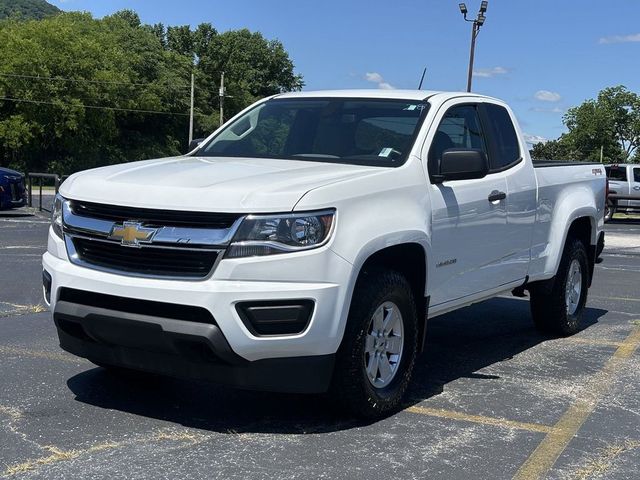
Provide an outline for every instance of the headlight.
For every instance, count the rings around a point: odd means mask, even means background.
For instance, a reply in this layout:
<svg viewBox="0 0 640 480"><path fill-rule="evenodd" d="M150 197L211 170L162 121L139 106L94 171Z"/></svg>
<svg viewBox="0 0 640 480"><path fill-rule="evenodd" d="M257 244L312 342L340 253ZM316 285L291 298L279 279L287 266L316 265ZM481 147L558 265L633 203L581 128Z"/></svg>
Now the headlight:
<svg viewBox="0 0 640 480"><path fill-rule="evenodd" d="M332 233L335 217L335 210L326 211L288 214L272 216L252 215L245 218L235 235L230 246L227 250L226 257L233 258L268 255L301 251L316 248L326 243Z"/></svg>
<svg viewBox="0 0 640 480"><path fill-rule="evenodd" d="M51 220L51 225L54 232L62 239L63 237L63 203L64 199L58 193L54 200L53 204Z"/></svg>

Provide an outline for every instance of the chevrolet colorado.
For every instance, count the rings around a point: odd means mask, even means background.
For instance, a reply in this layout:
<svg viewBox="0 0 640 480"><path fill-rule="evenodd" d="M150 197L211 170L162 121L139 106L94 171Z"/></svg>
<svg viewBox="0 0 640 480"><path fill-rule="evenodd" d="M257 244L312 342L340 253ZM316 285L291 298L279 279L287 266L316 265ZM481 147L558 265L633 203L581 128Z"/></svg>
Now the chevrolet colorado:
<svg viewBox="0 0 640 480"><path fill-rule="evenodd" d="M400 405L424 339L427 319L509 291L522 297L529 291L533 321L540 330L566 336L578 331L592 277L598 242L602 240L606 181L602 164L533 163L512 111L500 100L474 94L415 91L363 91L284 93L262 100L240 113L185 156L109 166L75 174L64 182L56 199L43 267L44 296L50 305L62 348L106 368L139 370L175 376L211 380L245 388L304 393L328 392L353 412L365 416L383 415Z"/></svg>

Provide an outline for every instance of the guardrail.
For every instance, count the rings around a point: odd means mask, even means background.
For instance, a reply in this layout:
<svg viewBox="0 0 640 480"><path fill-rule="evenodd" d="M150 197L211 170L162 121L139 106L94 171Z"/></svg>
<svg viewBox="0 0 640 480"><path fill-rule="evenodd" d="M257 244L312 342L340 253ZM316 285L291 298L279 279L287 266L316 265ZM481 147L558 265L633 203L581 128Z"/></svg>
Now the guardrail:
<svg viewBox="0 0 640 480"><path fill-rule="evenodd" d="M32 172L26 174L28 193L28 206L33 208L33 192L34 180L38 180L38 210L41 211L51 212L51 210L43 205L42 199L43 195L43 184L45 180L53 180L55 192L57 194L60 184L69 176L60 176L56 174L42 173L30 173Z"/></svg>

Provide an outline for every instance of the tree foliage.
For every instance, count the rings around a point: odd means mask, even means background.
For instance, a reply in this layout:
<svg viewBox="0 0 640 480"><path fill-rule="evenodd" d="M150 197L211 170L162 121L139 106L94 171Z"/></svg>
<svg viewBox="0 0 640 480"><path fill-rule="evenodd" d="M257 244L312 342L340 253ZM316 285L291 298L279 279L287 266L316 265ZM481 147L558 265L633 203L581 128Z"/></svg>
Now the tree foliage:
<svg viewBox="0 0 640 480"><path fill-rule="evenodd" d="M13 17L25 19L41 19L61 12L57 7L48 3L44 0L0 0L0 19L4 19L9 17Z"/></svg>
<svg viewBox="0 0 640 480"><path fill-rule="evenodd" d="M586 161L600 161L601 151L603 159L606 163L640 162L640 96L622 86L608 87L601 91L596 99L587 100L580 105L569 109L564 117L564 122L569 131L558 139L535 145L531 154L536 158L581 160Z"/></svg>
<svg viewBox="0 0 640 480"><path fill-rule="evenodd" d="M86 13L65 13L39 21L24 21L14 17L0 22L0 122L0 163L24 171L47 170L62 173L113 163L178 154L185 151L188 134L189 84L191 72L196 76L196 136L208 134L218 125L218 92L220 73L225 70L228 98L224 105L227 118L258 98L283 91L301 88L302 82L281 43L267 40L260 34L243 30L219 34L211 24L203 24L193 30L186 26L143 25L135 11L124 10L99 20Z"/></svg>

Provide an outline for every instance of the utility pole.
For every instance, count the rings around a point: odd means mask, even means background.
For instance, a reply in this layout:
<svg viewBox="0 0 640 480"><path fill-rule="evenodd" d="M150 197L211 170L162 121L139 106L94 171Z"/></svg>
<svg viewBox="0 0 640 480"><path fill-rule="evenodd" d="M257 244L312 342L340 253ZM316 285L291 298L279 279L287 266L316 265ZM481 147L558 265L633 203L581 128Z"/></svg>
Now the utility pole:
<svg viewBox="0 0 640 480"><path fill-rule="evenodd" d="M189 133L189 144L190 146L193 139L194 117L194 93L195 89L194 72L191 75L191 85L190 106L190 110Z"/></svg>
<svg viewBox="0 0 640 480"><path fill-rule="evenodd" d="M225 95L224 78L224 72L222 72L221 77L219 92L220 104L220 126L222 126L224 122L224 99Z"/></svg>
<svg viewBox="0 0 640 480"><path fill-rule="evenodd" d="M475 51L476 39L479 33L480 29L483 25L486 19L485 15L488 5L488 1L483 0L480 7L477 18L474 20L467 19L467 15L468 11L465 3L460 3L459 6L460 10L464 17L464 20L472 23L472 30L468 72L467 87L467 92L471 92Z"/></svg>

